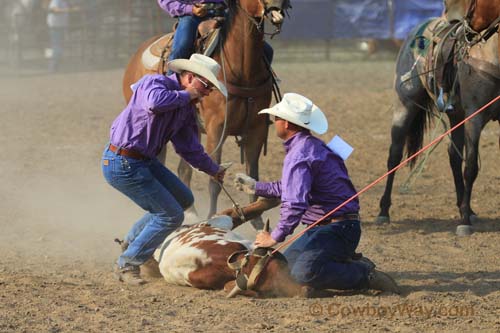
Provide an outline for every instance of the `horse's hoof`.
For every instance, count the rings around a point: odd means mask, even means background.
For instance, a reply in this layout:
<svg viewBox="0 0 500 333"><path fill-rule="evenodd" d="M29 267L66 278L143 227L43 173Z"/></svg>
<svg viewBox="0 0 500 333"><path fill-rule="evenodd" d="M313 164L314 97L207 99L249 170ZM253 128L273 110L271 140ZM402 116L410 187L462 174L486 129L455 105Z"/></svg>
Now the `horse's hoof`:
<svg viewBox="0 0 500 333"><path fill-rule="evenodd" d="M458 225L456 229L456 235L459 236L469 236L473 233L473 229L471 225Z"/></svg>
<svg viewBox="0 0 500 333"><path fill-rule="evenodd" d="M475 214L471 214L469 217L469 219L471 223L472 224L476 224L474 223L480 222L480 218Z"/></svg>
<svg viewBox="0 0 500 333"><path fill-rule="evenodd" d="M390 223L390 217L388 216L378 216L375 221L376 226L377 225L381 225L388 224Z"/></svg>

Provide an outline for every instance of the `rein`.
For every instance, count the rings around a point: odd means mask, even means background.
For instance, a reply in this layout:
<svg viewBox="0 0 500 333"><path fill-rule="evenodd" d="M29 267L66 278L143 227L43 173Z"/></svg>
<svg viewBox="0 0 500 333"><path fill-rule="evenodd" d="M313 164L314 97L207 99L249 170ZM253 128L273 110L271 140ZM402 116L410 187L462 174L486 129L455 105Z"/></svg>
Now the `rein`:
<svg viewBox="0 0 500 333"><path fill-rule="evenodd" d="M469 7L465 16L465 19L469 25L471 23L474 12L477 6L477 0L471 0Z"/></svg>
<svg viewBox="0 0 500 333"><path fill-rule="evenodd" d="M281 32L281 24L277 26L273 24L275 27L275 31L271 33L266 33L264 30L264 22L266 19L270 21L270 20L266 15L266 9L264 10L261 17L255 17L249 13L246 9L241 6L239 1L237 1L237 5L240 10L246 15L248 20L252 23L253 23L258 32L262 33L264 35L268 35L272 39L273 37ZM263 6L265 9L267 5L262 1L264 0L259 0Z"/></svg>
<svg viewBox="0 0 500 333"><path fill-rule="evenodd" d="M500 22L500 17L498 17L485 29L481 32L474 30L471 26L474 14L477 7L477 0L471 0L469 7L465 16L463 20L463 25L465 33L465 41L467 42L468 46L472 46L482 41L487 41L492 35L498 31L498 26Z"/></svg>
<svg viewBox="0 0 500 333"><path fill-rule="evenodd" d="M236 97L245 99L245 131L239 140L236 135L236 142L240 149L240 162L244 164L244 149L243 144L248 131L250 118L248 117L249 111L254 103L254 99L263 95L271 89L275 95L275 99L279 102L281 97L275 76L270 65L263 56L265 64L270 73L269 77L256 87L241 86L227 81L224 54L224 43L221 39L219 42L219 46L221 58L221 65L224 78L224 83L227 88L229 94ZM247 19L254 25L258 32L264 35L270 35L272 37L282 31L277 27L273 33L266 33L264 30L264 22L267 17L264 9L262 16L256 18L250 14L246 9L242 7L239 0L236 3L237 9L244 13ZM226 133L228 112L228 98L226 98L226 109L222 134L219 142L216 147L210 154L212 157L221 147ZM264 145L264 155L266 154L267 150L267 136ZM263 0L259 0L265 9L266 7ZM269 123L269 119L265 120Z"/></svg>

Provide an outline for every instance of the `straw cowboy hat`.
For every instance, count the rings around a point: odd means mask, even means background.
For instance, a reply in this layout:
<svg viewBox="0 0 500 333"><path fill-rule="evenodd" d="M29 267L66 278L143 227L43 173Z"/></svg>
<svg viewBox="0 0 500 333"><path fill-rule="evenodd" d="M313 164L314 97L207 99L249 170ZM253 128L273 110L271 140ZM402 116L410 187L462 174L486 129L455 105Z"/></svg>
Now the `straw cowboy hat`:
<svg viewBox="0 0 500 333"><path fill-rule="evenodd" d="M305 97L295 93L286 93L283 97L282 101L270 108L260 111L259 114L263 114L265 113L279 117L301 127L311 130L320 135L325 133L328 128L328 122L322 111L311 101Z"/></svg>
<svg viewBox="0 0 500 333"><path fill-rule="evenodd" d="M199 54L195 53L191 55L190 59L176 59L168 62L168 68L172 71L177 73L181 73L183 71L188 71L207 79L227 98L227 90L223 83L217 80L217 76L220 71L220 65L216 61L209 57Z"/></svg>

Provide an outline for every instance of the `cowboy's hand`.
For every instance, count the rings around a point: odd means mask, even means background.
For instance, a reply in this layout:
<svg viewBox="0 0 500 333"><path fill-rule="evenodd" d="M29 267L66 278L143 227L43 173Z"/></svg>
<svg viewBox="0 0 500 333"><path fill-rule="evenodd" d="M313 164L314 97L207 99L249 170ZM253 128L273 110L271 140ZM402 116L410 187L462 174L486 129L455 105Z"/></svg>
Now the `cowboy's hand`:
<svg viewBox="0 0 500 333"><path fill-rule="evenodd" d="M189 86L184 89L189 93L191 102L195 103L201 100L202 96L201 92L193 86Z"/></svg>
<svg viewBox="0 0 500 333"><path fill-rule="evenodd" d="M215 175L213 177L217 182L222 183L223 183L226 170L227 169L223 167L219 167L219 169Z"/></svg>
<svg viewBox="0 0 500 333"><path fill-rule="evenodd" d="M236 173L234 181L234 185L238 190L243 191L248 194L255 194L255 192L256 180L242 173Z"/></svg>
<svg viewBox="0 0 500 333"><path fill-rule="evenodd" d="M195 4L192 9L193 16L202 17L206 16L208 12L207 7L203 4Z"/></svg>
<svg viewBox="0 0 500 333"><path fill-rule="evenodd" d="M278 243L277 241L276 241L272 238L270 233L265 231L262 231L257 234L254 244L257 247L263 247L265 248L272 247Z"/></svg>

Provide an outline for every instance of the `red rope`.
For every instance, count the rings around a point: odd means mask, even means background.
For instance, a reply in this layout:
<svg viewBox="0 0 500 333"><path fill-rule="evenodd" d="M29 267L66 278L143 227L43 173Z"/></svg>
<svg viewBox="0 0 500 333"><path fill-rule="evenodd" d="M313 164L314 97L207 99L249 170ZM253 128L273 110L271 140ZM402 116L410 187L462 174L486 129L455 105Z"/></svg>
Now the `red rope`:
<svg viewBox="0 0 500 333"><path fill-rule="evenodd" d="M385 178L390 174L395 172L406 164L410 161L415 158L436 143L441 140L450 133L481 112L496 102L500 99L500 95L499 95L488 103L460 122L453 127L448 130L421 149L406 159L398 165L380 177L344 202L309 226L296 235L295 235L275 249L272 253L273 254L277 252L282 248L287 245L291 243L301 236L307 231L323 221L344 206L365 192Z"/></svg>

